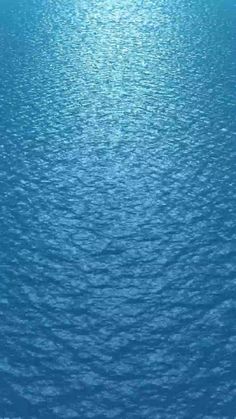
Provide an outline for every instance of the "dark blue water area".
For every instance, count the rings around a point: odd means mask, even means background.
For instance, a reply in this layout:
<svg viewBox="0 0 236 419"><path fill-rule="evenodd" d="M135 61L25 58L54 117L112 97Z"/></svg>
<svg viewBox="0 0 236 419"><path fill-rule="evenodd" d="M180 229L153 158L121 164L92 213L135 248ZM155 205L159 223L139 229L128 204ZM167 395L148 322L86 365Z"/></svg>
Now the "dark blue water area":
<svg viewBox="0 0 236 419"><path fill-rule="evenodd" d="M236 417L236 62L236 2L229 0L0 0L0 384L0 418L159 419L223 419Z"/></svg>

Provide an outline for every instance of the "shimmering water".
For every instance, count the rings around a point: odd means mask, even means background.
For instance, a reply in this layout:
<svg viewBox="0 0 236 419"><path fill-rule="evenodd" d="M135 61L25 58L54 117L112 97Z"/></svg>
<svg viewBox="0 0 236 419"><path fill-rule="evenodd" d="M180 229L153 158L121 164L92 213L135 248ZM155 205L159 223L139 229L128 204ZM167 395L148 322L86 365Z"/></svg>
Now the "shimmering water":
<svg viewBox="0 0 236 419"><path fill-rule="evenodd" d="M232 418L236 417L236 157L236 12L235 1L224 0L0 0L0 237L0 416L9 418L152 419Z"/></svg>

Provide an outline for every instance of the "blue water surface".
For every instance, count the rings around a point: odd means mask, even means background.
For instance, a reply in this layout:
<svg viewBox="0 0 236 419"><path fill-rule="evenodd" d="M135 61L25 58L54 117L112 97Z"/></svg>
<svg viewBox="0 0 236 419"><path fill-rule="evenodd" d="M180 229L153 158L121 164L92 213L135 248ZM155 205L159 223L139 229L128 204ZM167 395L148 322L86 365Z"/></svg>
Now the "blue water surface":
<svg viewBox="0 0 236 419"><path fill-rule="evenodd" d="M228 0L0 0L0 342L0 418L147 419L223 419L236 417L236 102L236 2Z"/></svg>

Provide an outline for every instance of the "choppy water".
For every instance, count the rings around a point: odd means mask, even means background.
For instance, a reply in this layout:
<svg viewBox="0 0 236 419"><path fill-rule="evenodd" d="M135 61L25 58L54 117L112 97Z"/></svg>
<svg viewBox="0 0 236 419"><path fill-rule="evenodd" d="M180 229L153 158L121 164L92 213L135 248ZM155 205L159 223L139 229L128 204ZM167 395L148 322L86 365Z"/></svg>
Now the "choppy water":
<svg viewBox="0 0 236 419"><path fill-rule="evenodd" d="M234 1L224 0L0 0L0 268L0 417L43 418L211 419L236 417L236 144L236 9Z"/></svg>

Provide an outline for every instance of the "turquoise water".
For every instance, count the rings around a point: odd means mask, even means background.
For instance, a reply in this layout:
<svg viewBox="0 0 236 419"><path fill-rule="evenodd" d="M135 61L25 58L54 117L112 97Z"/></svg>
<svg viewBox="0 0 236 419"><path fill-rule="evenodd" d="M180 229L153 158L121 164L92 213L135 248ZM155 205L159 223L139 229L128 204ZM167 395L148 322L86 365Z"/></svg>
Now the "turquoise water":
<svg viewBox="0 0 236 419"><path fill-rule="evenodd" d="M228 0L119 0L0 0L0 233L0 417L17 418L142 419L222 419L236 417L236 304L236 101L236 4Z"/></svg>

